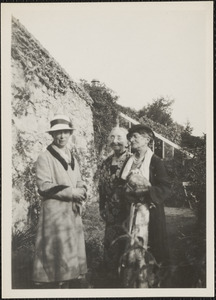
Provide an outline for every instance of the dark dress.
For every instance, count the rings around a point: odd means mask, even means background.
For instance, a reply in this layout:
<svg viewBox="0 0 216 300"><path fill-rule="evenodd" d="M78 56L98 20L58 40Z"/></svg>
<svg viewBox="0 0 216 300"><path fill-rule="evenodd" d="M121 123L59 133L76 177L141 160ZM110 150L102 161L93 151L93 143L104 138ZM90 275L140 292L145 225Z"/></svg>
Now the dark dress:
<svg viewBox="0 0 216 300"><path fill-rule="evenodd" d="M105 211L105 220L106 224L105 226L104 249L104 261L107 275L115 281L118 275L118 267L120 258L124 251L125 247L125 240L118 237L120 237L126 233L126 229L124 223L128 216L128 211L126 205L125 200L122 193L122 182L119 178L121 170L125 162L130 156L129 152L125 152L120 158L117 165L112 165L112 162L114 155L109 156L103 163L101 168L101 172L99 186L99 201L100 211Z"/></svg>

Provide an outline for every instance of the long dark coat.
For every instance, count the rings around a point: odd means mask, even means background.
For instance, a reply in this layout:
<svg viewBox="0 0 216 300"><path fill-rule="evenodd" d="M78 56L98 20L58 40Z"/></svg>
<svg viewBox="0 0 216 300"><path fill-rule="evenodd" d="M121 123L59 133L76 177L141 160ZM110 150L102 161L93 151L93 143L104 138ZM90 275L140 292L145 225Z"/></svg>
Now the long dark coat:
<svg viewBox="0 0 216 300"><path fill-rule="evenodd" d="M165 199L169 196L170 192L170 179L169 179L164 165L162 160L157 156L154 153L150 162L150 172L149 179L151 186L144 196L148 203L153 203L155 207L150 208L149 233L149 249L154 256L157 262L160 263L160 262L167 263L169 260L169 249L166 226L164 207L164 203Z"/></svg>

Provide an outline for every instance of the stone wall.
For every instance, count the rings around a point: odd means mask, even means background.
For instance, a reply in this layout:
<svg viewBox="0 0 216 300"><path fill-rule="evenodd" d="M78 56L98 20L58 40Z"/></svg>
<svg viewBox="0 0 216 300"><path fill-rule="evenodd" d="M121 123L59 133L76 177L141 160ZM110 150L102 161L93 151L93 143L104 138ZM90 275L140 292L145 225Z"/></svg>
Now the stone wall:
<svg viewBox="0 0 216 300"><path fill-rule="evenodd" d="M82 89L79 85L72 81L69 76L61 67L40 44L17 20L13 18L12 23L11 67L12 77L12 147L12 167L13 230L22 230L27 226L37 221L40 200L35 183L35 162L40 152L43 151L52 140L51 136L45 131L49 129L49 122L55 113L65 113L71 118L75 130L70 142L70 146L80 163L81 171L82 175L88 186L88 201L93 201L94 187L93 179L96 169L94 147L94 140L92 114L91 108L92 100Z"/></svg>

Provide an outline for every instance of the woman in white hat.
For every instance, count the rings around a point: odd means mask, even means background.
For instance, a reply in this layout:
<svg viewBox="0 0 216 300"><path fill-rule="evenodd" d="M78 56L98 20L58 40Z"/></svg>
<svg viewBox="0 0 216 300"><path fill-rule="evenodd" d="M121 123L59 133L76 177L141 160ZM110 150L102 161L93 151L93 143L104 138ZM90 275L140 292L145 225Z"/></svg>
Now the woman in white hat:
<svg viewBox="0 0 216 300"><path fill-rule="evenodd" d="M47 287L62 287L63 284L69 286L69 281L80 277L87 272L85 245L81 213L82 202L86 199L86 188L81 179L78 162L66 146L73 131L72 125L69 118L64 115L56 115L50 123L51 127L48 133L52 135L53 141L44 152L39 155L36 165L36 174L38 191L42 198L42 203L37 233L36 239L35 254L33 270L33 281L36 283L49 283Z"/></svg>

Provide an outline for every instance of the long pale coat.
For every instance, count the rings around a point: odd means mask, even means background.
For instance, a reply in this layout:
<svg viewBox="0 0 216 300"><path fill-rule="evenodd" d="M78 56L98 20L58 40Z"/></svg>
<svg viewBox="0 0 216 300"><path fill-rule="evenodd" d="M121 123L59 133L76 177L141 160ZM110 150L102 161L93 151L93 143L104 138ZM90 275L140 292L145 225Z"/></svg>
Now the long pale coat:
<svg viewBox="0 0 216 300"><path fill-rule="evenodd" d="M73 190L81 179L79 168L77 161L72 156L72 163L68 164L64 158L60 154L57 147L50 145L46 151L39 155L36 165L37 180L37 184L40 195L42 195L42 204L37 233L35 249L35 256L33 270L33 281L38 282L50 282L70 280L76 278L87 271L85 245L83 228L81 216L73 211L72 206L72 196Z"/></svg>

